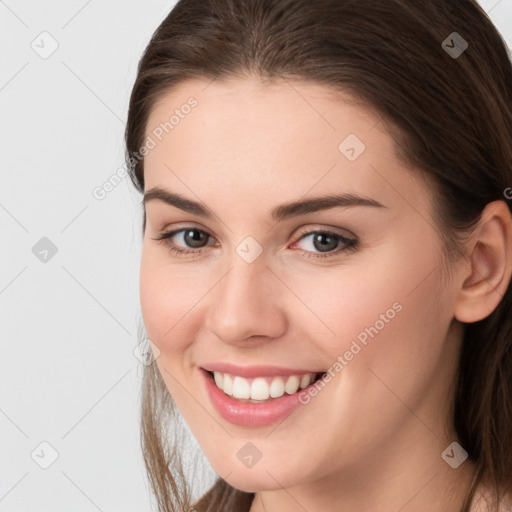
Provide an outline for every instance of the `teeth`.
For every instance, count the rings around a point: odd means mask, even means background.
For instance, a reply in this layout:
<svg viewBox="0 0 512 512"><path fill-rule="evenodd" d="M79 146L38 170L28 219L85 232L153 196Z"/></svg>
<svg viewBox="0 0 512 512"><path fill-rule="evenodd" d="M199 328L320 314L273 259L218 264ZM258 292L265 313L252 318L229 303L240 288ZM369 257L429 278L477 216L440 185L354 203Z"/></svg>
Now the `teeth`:
<svg viewBox="0 0 512 512"><path fill-rule="evenodd" d="M300 380L298 376L290 376L287 381L285 385L285 392L288 394L292 394L296 392L299 388L300 384Z"/></svg>
<svg viewBox="0 0 512 512"><path fill-rule="evenodd" d="M270 395L270 388L268 384L264 378L256 378L252 383L251 387L250 398L254 400L267 400Z"/></svg>
<svg viewBox="0 0 512 512"><path fill-rule="evenodd" d="M303 376L300 382L300 388L302 389L306 387L313 381L314 377L314 375L312 379L310 374L307 374Z"/></svg>
<svg viewBox="0 0 512 512"><path fill-rule="evenodd" d="M275 398L283 396L285 391L285 386L284 382L282 378L273 378L270 387L270 393L269 393L272 398Z"/></svg>
<svg viewBox="0 0 512 512"><path fill-rule="evenodd" d="M223 377L223 391L228 395L232 395L233 393L233 381L231 376L226 374Z"/></svg>
<svg viewBox="0 0 512 512"><path fill-rule="evenodd" d="M219 389L224 389L224 384L223 386L224 378L223 374L219 372L215 372L214 375L214 379L216 384Z"/></svg>
<svg viewBox="0 0 512 512"><path fill-rule="evenodd" d="M309 373L301 375L266 377L259 377L252 379L248 379L238 376L233 376L229 374L213 371L215 384L226 394L238 399L262 401L266 401L270 398L278 398L282 396L286 393L289 395L296 393L299 389L303 389L312 383L315 379L316 373Z"/></svg>
<svg viewBox="0 0 512 512"><path fill-rule="evenodd" d="M245 379L236 375L233 382L233 387L232 389L233 397L243 399L249 399L251 396L251 386L249 382Z"/></svg>

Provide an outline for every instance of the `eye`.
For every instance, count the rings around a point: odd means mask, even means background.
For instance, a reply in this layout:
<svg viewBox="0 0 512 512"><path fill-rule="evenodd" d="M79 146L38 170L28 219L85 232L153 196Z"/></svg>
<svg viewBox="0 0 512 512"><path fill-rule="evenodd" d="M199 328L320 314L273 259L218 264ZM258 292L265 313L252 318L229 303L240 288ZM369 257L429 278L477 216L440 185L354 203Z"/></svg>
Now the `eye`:
<svg viewBox="0 0 512 512"><path fill-rule="evenodd" d="M305 256L315 258L323 258L332 257L346 251L352 251L356 249L358 243L357 239L347 237L338 233L324 230L318 230L316 231L309 231L302 235L293 245L297 245L299 242L310 239L306 245L308 248L301 253Z"/></svg>
<svg viewBox="0 0 512 512"><path fill-rule="evenodd" d="M317 258L321 259L335 256L343 252L356 249L359 240L353 238L349 238L343 235L329 231L322 230L304 232L297 241L292 244L292 247L303 241L310 239L306 246L310 246L305 250L302 250L302 255L309 258ZM187 254L189 255L198 256L207 251L209 238L213 238L205 231L193 226L189 226L180 229L162 233L155 240L160 241L165 244L169 251L181 255Z"/></svg>
<svg viewBox="0 0 512 512"><path fill-rule="evenodd" d="M207 245L208 239L210 236L206 231L190 226L185 228L165 233L161 233L159 237L154 239L155 240L163 242L172 253L185 254L193 253L198 255L205 251L203 248ZM184 247L178 245L171 240L175 238L186 246Z"/></svg>

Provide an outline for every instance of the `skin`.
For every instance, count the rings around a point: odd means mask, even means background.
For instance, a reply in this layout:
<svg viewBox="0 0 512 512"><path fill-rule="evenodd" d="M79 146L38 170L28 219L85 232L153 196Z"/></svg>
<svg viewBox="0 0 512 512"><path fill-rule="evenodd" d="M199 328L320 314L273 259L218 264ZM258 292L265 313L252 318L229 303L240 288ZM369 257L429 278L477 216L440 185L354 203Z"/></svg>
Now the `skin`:
<svg viewBox="0 0 512 512"><path fill-rule="evenodd" d="M488 205L474 235L467 242L467 256L452 264L450 277L443 272L443 247L433 217L432 187L398 158L387 125L374 111L320 85L279 80L268 86L250 76L223 81L188 80L165 95L152 111L147 126L147 135L193 95L199 103L145 158L145 192L158 186L206 205L216 216L210 220L156 200L147 201L140 278L141 308L148 336L161 353L156 361L169 392L215 471L236 488L257 493L250 512L334 511L459 511L475 468L469 459L453 470L440 456L447 446L458 438L447 420L463 330L462 323L483 319L495 309L509 282L511 273L511 215L501 200ZM251 428L229 424L216 412L199 377L198 367L208 361L228 361L239 365L266 364L325 371L349 348L353 340L397 302L403 307L319 394L275 426ZM275 222L268 215L275 206L315 195L349 192L377 200L384 208L357 206L327 209ZM204 230L208 235L203 254L175 255L157 237L163 232L188 227ZM341 251L326 260L313 258L322 252L305 233L326 229L360 240L355 251ZM355 134L367 147L352 163L337 148L349 134ZM264 249L261 255L249 264L237 254L236 247L249 235ZM236 454L250 440L262 454L261 459L249 469L241 463ZM181 232L166 242L194 251ZM333 255L344 244L328 249Z"/></svg>

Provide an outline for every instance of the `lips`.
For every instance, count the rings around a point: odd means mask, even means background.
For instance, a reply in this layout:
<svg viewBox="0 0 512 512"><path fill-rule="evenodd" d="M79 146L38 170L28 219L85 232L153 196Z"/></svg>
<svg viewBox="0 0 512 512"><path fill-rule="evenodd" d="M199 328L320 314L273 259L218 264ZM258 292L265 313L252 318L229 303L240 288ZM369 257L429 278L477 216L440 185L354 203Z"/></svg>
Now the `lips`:
<svg viewBox="0 0 512 512"><path fill-rule="evenodd" d="M222 417L232 423L248 427L255 427L273 424L283 419L295 409L301 406L299 394L308 390L325 372L317 371L270 366L262 366L240 367L227 363L203 364L200 371L209 397L214 407Z"/></svg>

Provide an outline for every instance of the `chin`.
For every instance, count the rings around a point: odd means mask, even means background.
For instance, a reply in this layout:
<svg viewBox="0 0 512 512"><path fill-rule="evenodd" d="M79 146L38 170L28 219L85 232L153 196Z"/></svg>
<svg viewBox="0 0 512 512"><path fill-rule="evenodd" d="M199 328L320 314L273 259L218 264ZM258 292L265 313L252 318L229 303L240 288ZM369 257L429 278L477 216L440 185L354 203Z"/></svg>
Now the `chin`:
<svg viewBox="0 0 512 512"><path fill-rule="evenodd" d="M216 473L227 481L229 485L241 491L251 493L255 492L277 490L296 486L304 481L304 474L299 475L292 474L288 471L283 472L278 470L274 467L263 464L261 461L251 468L246 468L237 460L231 464L227 464L223 461L216 465L211 464Z"/></svg>
<svg viewBox="0 0 512 512"><path fill-rule="evenodd" d="M227 482L233 487L241 491L249 493L282 489L282 487L288 487L288 484L282 485L278 484L276 481L282 482L278 475L275 480L267 474L253 475L235 475L232 473L227 478Z"/></svg>

